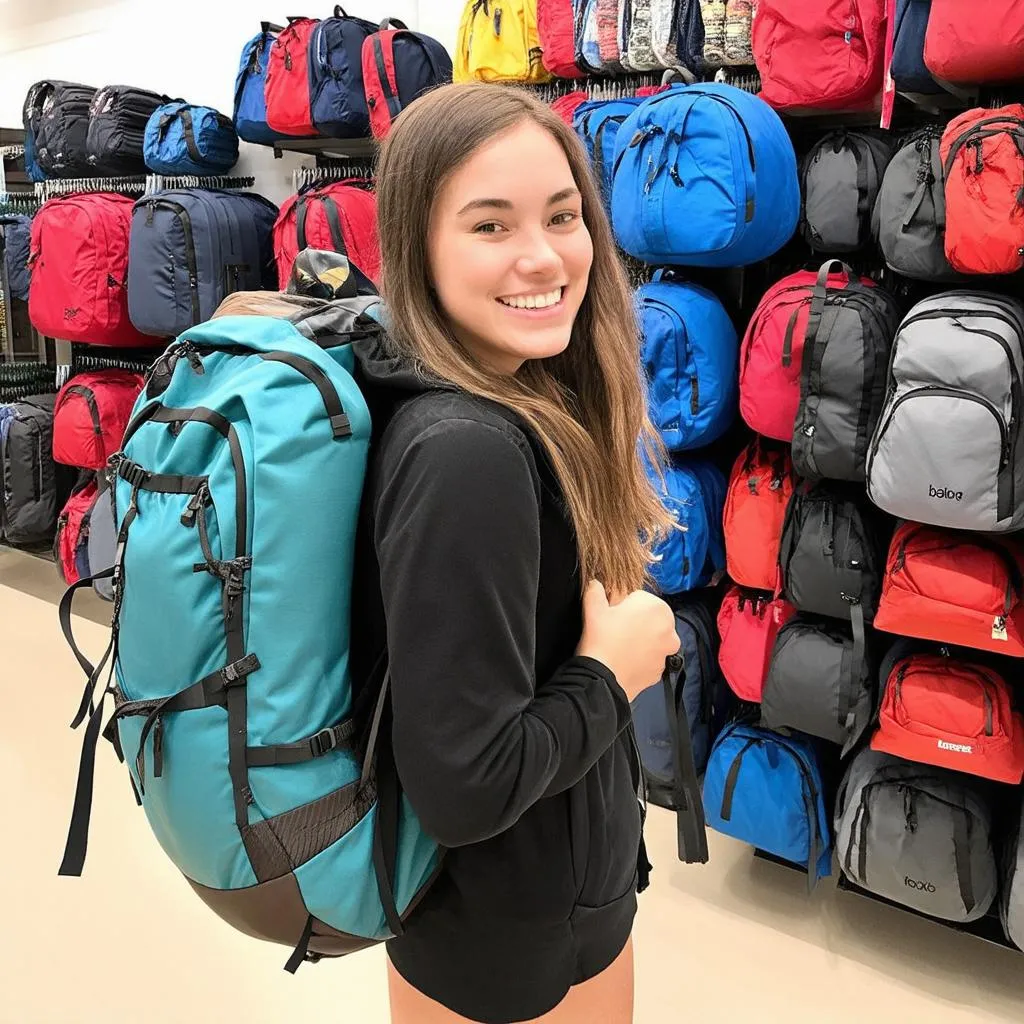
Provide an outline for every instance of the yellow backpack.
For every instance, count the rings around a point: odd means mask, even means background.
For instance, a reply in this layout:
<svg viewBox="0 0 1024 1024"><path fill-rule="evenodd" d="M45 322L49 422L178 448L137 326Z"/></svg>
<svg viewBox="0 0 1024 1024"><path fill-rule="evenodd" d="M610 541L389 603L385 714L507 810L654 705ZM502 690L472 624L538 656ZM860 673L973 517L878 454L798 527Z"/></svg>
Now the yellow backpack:
<svg viewBox="0 0 1024 1024"><path fill-rule="evenodd" d="M537 0L467 0L460 23L454 63L454 81L515 82L539 83L549 81L552 76L544 67L537 24Z"/></svg>

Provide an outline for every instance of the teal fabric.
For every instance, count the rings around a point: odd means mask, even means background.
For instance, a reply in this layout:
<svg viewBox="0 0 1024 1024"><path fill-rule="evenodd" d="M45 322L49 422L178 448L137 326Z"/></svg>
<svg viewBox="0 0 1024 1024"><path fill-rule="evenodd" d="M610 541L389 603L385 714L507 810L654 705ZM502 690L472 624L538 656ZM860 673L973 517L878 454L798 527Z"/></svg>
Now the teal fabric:
<svg viewBox="0 0 1024 1024"><path fill-rule="evenodd" d="M242 600L245 653L258 656L261 667L247 680L249 746L293 743L344 720L351 712L349 636L356 529L372 429L366 403L353 377L354 357L348 347L324 351L282 319L229 316L192 328L179 338L197 345L226 343L302 357L317 366L336 389L351 424L352 436L335 439L319 389L295 368L257 354L204 354L200 375L185 358L178 359L168 388L156 400L140 396L132 418L142 417L154 401L172 409L210 409L230 421L244 459L244 491L239 493L229 441L211 425L191 420L176 432L167 423L144 422L125 444L124 456L154 473L208 476L212 505L205 509L209 540L216 559L233 559L239 528L235 497L244 492L244 547L252 559ZM193 567L205 563L198 527L181 523L190 495L137 492L138 516L130 526L124 551L117 681L127 700L157 699L174 694L228 663L219 579ZM215 889L238 889L257 882L235 825L228 761L227 712L214 707L165 715L162 777L154 778L152 733L146 743L143 803L148 820L168 856L187 877ZM335 928L353 934L388 937L371 862L373 811L339 841L295 870L309 910ZM335 751L299 764L249 769L251 824L305 805L357 780L361 766L349 752ZM440 852L405 806L400 834L396 902L402 912L436 868ZM143 718L120 720L120 737L133 777ZM119 528L129 507L133 486L118 476L115 495Z"/></svg>

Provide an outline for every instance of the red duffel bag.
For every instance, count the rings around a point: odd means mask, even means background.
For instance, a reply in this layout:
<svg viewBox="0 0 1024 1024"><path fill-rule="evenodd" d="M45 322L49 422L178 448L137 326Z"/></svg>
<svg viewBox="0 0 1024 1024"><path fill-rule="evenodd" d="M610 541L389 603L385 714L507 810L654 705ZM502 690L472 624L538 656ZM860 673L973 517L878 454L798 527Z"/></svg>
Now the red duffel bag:
<svg viewBox="0 0 1024 1024"><path fill-rule="evenodd" d="M108 370L77 375L66 383L56 398L54 410L53 457L56 462L87 469L103 469L111 455L118 451L135 402L143 387L143 379L140 375L120 370Z"/></svg>
<svg viewBox="0 0 1024 1024"><path fill-rule="evenodd" d="M924 43L924 61L930 72L938 78L951 83L972 84L1024 80L1024 5L1018 0L985 0L983 5L967 0L932 0Z"/></svg>

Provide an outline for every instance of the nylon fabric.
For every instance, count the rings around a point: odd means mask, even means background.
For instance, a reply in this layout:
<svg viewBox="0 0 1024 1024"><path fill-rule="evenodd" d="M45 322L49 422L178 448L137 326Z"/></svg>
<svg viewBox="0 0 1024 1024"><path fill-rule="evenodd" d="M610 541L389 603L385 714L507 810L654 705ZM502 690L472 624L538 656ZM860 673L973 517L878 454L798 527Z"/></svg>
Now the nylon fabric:
<svg viewBox="0 0 1024 1024"><path fill-rule="evenodd" d="M996 0L986 5L984 18L979 18L976 11L958 0L932 0L924 41L923 56L924 63L934 76L947 82L969 84L1018 81L1024 78L1022 55L1024 51L1024 9L1012 0Z"/></svg>
<svg viewBox="0 0 1024 1024"><path fill-rule="evenodd" d="M772 650L778 632L796 613L796 609L782 598L772 599L771 594L747 589L732 585L725 594L717 618L717 625L721 640L719 660L723 674L733 692L742 700L760 704Z"/></svg>
<svg viewBox="0 0 1024 1024"><path fill-rule="evenodd" d="M310 47L311 39L319 23L317 19L301 18L289 18L289 23L271 43L266 67L264 94L267 126L274 132L295 137L315 136L319 133L313 122L311 111L312 55Z"/></svg>
<svg viewBox="0 0 1024 1024"><path fill-rule="evenodd" d="M144 154L146 166L155 173L167 175L205 175L226 173L236 164L239 153L239 140L233 123L213 108L177 102L158 107L149 118L145 127Z"/></svg>

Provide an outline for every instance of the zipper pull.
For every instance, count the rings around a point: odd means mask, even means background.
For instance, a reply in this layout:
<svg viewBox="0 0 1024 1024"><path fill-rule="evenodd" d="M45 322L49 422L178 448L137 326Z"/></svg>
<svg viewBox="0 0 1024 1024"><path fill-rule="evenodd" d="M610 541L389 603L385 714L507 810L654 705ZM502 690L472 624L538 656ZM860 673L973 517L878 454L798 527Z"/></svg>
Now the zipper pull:
<svg viewBox="0 0 1024 1024"><path fill-rule="evenodd" d="M180 343L179 354L185 356L188 361L190 366L197 374L202 375L205 373L205 369L198 353L193 343L189 341Z"/></svg>

